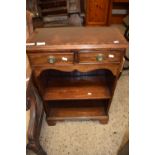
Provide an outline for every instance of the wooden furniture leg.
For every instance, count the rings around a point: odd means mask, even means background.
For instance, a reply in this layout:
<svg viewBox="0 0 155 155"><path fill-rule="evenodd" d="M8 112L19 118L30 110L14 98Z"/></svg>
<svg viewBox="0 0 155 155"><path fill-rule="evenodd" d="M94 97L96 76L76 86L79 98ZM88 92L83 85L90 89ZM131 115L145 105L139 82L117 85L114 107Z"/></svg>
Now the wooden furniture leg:
<svg viewBox="0 0 155 155"><path fill-rule="evenodd" d="M42 147L38 142L35 141L30 143L27 145L27 148L31 150L37 154L38 155L47 155L45 151L44 151Z"/></svg>
<svg viewBox="0 0 155 155"><path fill-rule="evenodd" d="M40 99L37 93L37 91L33 85L31 81L27 90L27 108L30 108L30 118L28 130L28 140L27 149L31 149L33 151L38 155L47 155L45 151L43 149L39 142L40 131L41 129L42 121L44 112L42 103L40 103Z"/></svg>
<svg viewBox="0 0 155 155"><path fill-rule="evenodd" d="M57 125L56 124L56 121L48 121L48 125L53 126Z"/></svg>
<svg viewBox="0 0 155 155"><path fill-rule="evenodd" d="M129 40L129 20L128 22L129 18L128 20L129 17L127 17L124 19L124 23L126 27L126 29L124 35L124 36L128 42ZM128 62L129 62L129 58L126 56L124 56L125 60ZM129 70L129 66L125 67L124 66L123 70Z"/></svg>
<svg viewBox="0 0 155 155"><path fill-rule="evenodd" d="M102 124L107 124L108 122L108 120L99 120L99 123Z"/></svg>

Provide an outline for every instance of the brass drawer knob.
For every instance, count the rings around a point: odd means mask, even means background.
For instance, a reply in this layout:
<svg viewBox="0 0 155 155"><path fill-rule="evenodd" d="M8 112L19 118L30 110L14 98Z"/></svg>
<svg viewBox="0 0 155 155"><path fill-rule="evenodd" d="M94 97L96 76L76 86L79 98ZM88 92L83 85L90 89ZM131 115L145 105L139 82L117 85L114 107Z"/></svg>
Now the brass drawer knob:
<svg viewBox="0 0 155 155"><path fill-rule="evenodd" d="M103 61L103 54L99 54L96 56L96 60L100 62Z"/></svg>
<svg viewBox="0 0 155 155"><path fill-rule="evenodd" d="M54 64L56 62L56 58L54 56L50 56L48 59L48 61L50 64Z"/></svg>

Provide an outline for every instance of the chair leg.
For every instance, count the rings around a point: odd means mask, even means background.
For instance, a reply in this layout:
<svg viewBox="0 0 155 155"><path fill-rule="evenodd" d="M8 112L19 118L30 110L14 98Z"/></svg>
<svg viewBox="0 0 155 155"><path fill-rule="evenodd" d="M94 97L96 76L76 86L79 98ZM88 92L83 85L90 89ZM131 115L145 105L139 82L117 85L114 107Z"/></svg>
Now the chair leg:
<svg viewBox="0 0 155 155"><path fill-rule="evenodd" d="M127 56L123 57L125 58L125 61L129 62L129 58ZM123 67L123 70L129 70L129 64L127 67Z"/></svg>
<svg viewBox="0 0 155 155"><path fill-rule="evenodd" d="M29 88L29 90L27 94L27 100L29 101L30 105L30 118L29 125L27 133L28 137L28 141L29 141L27 145L27 149L29 149L36 153L38 155L47 155L46 153L41 146L39 140L40 133L42 121L43 114L44 110L43 112L43 107L38 105L43 103L39 102L39 96L35 93L37 93L34 86L33 87L33 83L32 82ZM37 101L37 96L38 98L38 100Z"/></svg>
<svg viewBox="0 0 155 155"><path fill-rule="evenodd" d="M30 142L29 144L28 142L27 149L31 150L37 154L38 155L47 155L47 154L43 149L39 143L35 142Z"/></svg>
<svg viewBox="0 0 155 155"><path fill-rule="evenodd" d="M127 26L124 36L127 40L128 42L129 40L129 26ZM125 67L123 67L123 70L129 70L129 66ZM129 58L126 56L125 55L125 60L129 62Z"/></svg>
<svg viewBox="0 0 155 155"><path fill-rule="evenodd" d="M129 40L129 27L128 25L125 31L125 34L124 35L128 42Z"/></svg>

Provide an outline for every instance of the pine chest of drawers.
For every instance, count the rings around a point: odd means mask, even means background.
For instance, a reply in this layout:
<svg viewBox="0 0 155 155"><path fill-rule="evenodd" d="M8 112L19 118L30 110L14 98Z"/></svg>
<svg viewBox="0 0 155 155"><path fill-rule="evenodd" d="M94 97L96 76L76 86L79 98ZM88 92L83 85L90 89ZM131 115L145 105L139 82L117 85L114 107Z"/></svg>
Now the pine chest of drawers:
<svg viewBox="0 0 155 155"><path fill-rule="evenodd" d="M112 100L119 75L122 68L125 51L127 47L127 43L123 36L117 29L108 27L68 27L64 28L46 28L36 29L27 42L27 54L29 58L33 73L34 81L43 100L44 108L46 114L46 118L49 125L54 125L56 121L71 120L98 120L103 124L108 122L109 117L108 113Z"/></svg>

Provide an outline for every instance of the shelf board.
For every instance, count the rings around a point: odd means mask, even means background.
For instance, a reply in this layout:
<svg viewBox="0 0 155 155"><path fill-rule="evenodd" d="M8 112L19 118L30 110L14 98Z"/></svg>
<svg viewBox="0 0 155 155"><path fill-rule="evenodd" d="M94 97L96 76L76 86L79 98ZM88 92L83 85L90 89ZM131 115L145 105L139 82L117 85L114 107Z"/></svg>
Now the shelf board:
<svg viewBox="0 0 155 155"><path fill-rule="evenodd" d="M95 107L75 107L77 108L71 107L55 107L50 109L49 117L48 115L47 117L47 121L55 121L72 120L101 120L108 121L108 117L109 118L105 111L104 107L102 106L97 106Z"/></svg>
<svg viewBox="0 0 155 155"><path fill-rule="evenodd" d="M41 10L43 14L44 13L50 12L61 11L61 10L66 11L67 9L67 7L58 7L56 8L50 8Z"/></svg>
<svg viewBox="0 0 155 155"><path fill-rule="evenodd" d="M49 1L39 1L38 4L53 4L55 6L59 6L60 5L64 3L65 4L67 3L63 0L57 0L57 2L48 0ZM60 4L60 3L61 3L61 4Z"/></svg>
<svg viewBox="0 0 155 155"><path fill-rule="evenodd" d="M111 93L109 83L104 77L95 77L97 76L92 77L86 76L88 77L72 77L66 78L51 78L50 81L48 81L44 91L43 97L45 101L54 100L73 100L92 99L107 99L111 98Z"/></svg>

